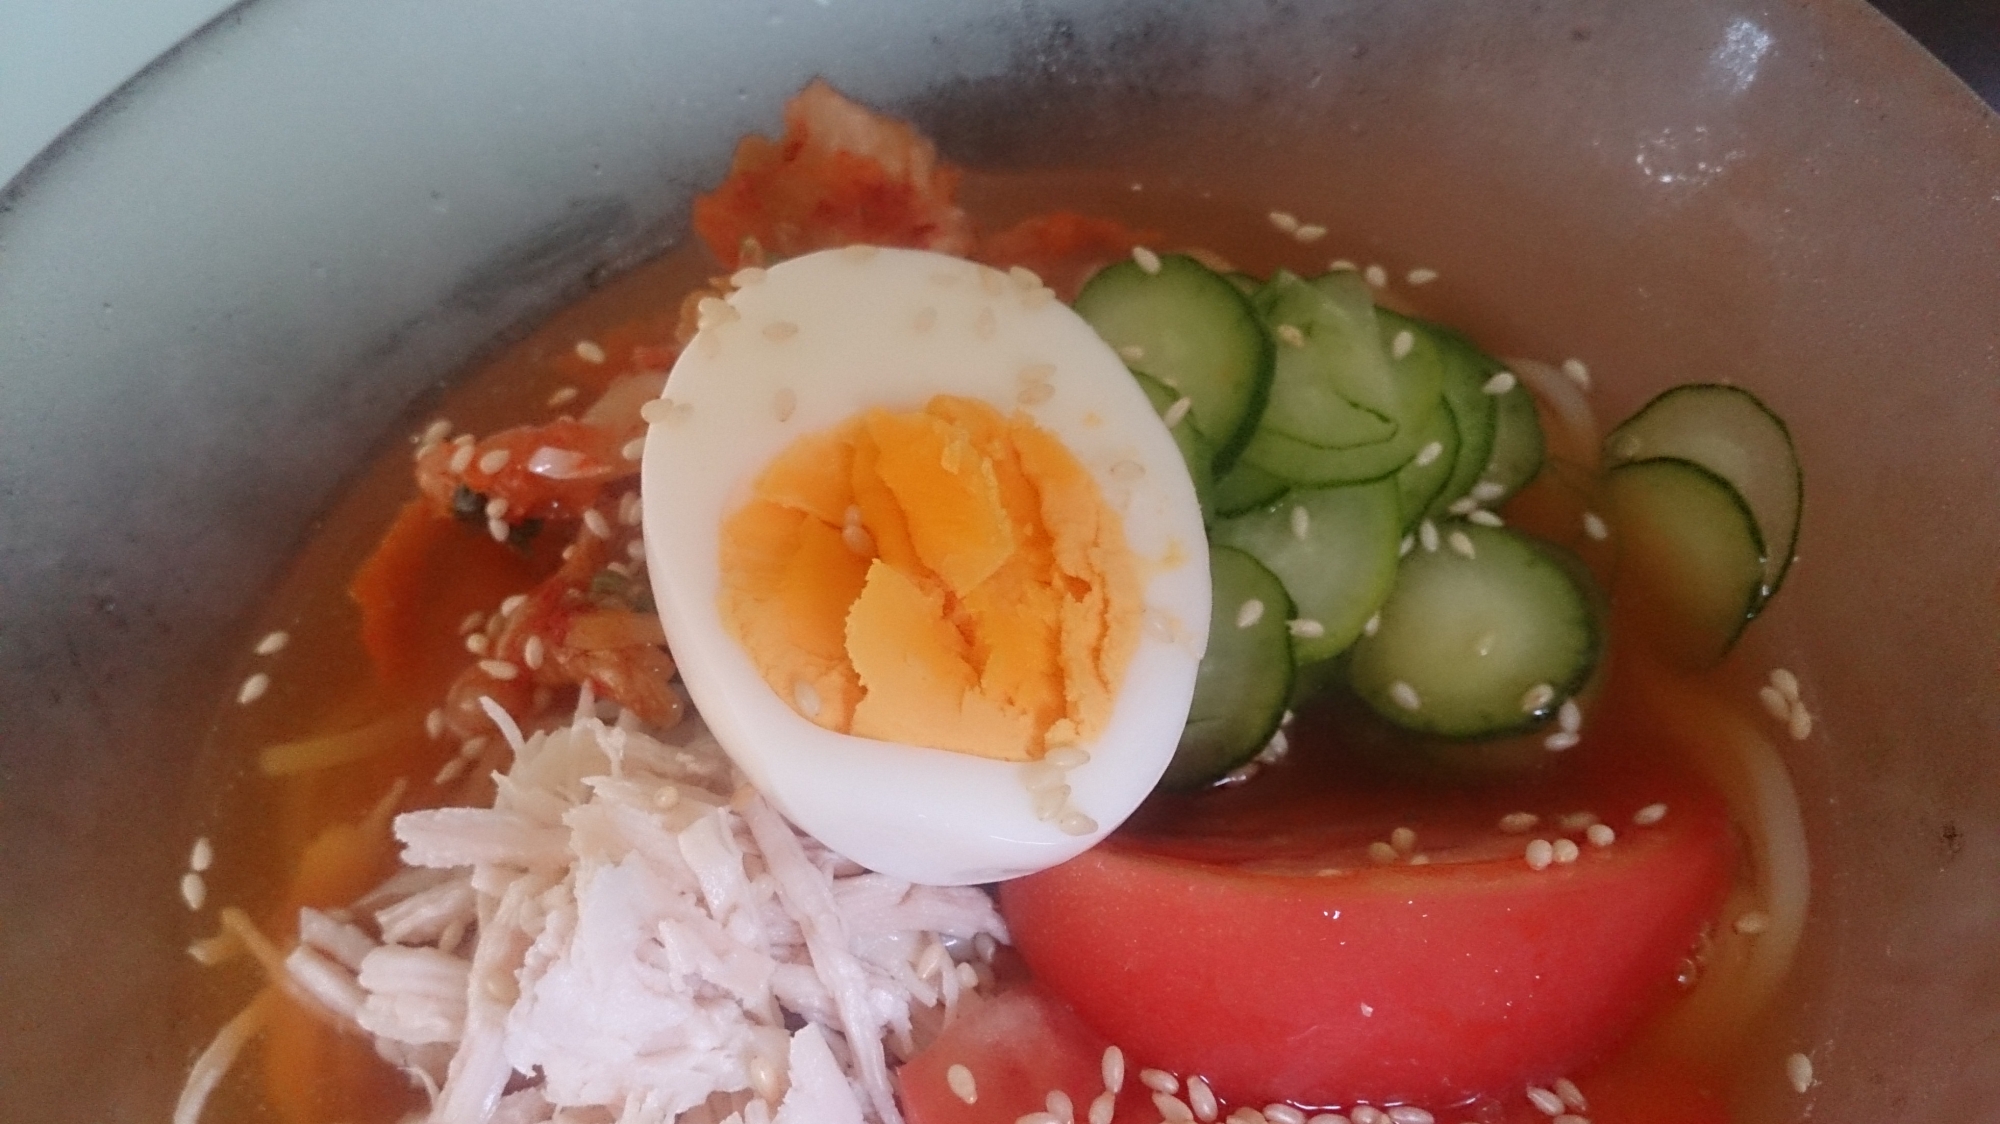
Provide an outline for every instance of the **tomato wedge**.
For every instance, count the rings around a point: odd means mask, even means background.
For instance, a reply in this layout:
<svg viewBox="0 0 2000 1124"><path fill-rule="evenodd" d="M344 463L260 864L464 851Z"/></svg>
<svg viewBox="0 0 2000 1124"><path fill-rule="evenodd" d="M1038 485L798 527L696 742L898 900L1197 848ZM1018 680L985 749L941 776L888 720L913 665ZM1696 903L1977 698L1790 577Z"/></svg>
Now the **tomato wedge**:
<svg viewBox="0 0 2000 1124"><path fill-rule="evenodd" d="M1673 994L1676 970L1721 902L1734 867L1734 839L1719 797L1680 780L1659 823L1633 827L1638 800L1597 802L1618 837L1609 847L1589 844L1579 822L1562 832L1547 813L1538 835L1579 844L1573 861L1535 870L1523 858L1528 834L1505 834L1495 825L1509 795L1432 802L1431 819L1411 821L1426 844L1425 863L1370 861L1365 841L1285 828L1197 836L1129 831L1066 864L1001 886L1001 908L1033 976L1141 1064L1206 1077L1217 1093L1234 1102L1451 1104L1473 1096L1518 1094L1524 1082L1555 1079L1608 1055L1638 1019ZM1670 791L1658 779L1619 787L1654 799Z"/></svg>
<svg viewBox="0 0 2000 1124"><path fill-rule="evenodd" d="M898 1070L897 1078L908 1124L1015 1124L1023 1115L1047 1110L1049 1092L1059 1090L1069 1097L1075 1119L1084 1120L1091 1101L1103 1091L1102 1056L1107 1043L1072 1012L1038 988L1030 986L1009 990L995 997L969 999L956 1018L932 1043ZM970 1103L951 1087L949 1070L963 1064L972 1080Z"/></svg>

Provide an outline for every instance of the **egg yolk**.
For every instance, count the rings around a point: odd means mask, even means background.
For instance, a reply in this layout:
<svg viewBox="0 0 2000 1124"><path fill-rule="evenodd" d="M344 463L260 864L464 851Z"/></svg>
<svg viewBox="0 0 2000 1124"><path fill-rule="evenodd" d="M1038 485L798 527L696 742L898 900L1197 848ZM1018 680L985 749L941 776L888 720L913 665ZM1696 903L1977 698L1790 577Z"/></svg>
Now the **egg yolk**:
<svg viewBox="0 0 2000 1124"><path fill-rule="evenodd" d="M1138 637L1142 600L1138 565L1094 480L1063 444L1024 415L1005 416L979 400L940 395L914 411L870 410L834 428L797 439L759 474L750 501L727 520L721 534L721 617L769 685L807 719L838 732L1013 761L1036 760L1052 748L1092 740L1105 723Z"/></svg>

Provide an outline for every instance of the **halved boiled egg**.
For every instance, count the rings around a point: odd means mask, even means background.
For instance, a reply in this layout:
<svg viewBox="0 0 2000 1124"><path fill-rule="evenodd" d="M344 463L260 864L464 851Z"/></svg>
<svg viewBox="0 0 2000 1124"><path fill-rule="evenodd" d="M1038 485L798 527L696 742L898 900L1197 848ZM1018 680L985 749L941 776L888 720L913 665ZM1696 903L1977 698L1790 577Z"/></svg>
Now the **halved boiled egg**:
<svg viewBox="0 0 2000 1124"><path fill-rule="evenodd" d="M892 876L936 885L990 882L1047 867L1079 853L1125 819L1154 786L1171 757L1187 714L1211 608L1206 539L1195 493L1175 443L1115 352L1032 276L921 251L849 246L738 274L734 292L703 303L700 329L673 369L661 399L650 404L641 489L651 581L676 662L701 716L742 771L787 818L843 855Z"/></svg>

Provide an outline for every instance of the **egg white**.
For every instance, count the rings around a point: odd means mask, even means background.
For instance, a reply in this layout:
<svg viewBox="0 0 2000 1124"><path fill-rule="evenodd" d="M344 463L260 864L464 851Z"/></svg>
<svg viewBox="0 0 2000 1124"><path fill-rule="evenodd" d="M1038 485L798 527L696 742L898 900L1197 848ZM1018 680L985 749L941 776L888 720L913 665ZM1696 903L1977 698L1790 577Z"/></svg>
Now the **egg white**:
<svg viewBox="0 0 2000 1124"><path fill-rule="evenodd" d="M1173 440L1117 356L1088 325L1028 276L922 251L852 247L802 256L745 277L724 308L714 304L668 379L645 445L642 481L644 527L652 585L676 663L704 720L751 782L794 824L864 866L916 883L957 884L991 882L1042 869L1081 852L1125 819L1154 786L1170 759L1187 713L1211 610L1206 538L1192 485ZM1119 514L1143 584L1146 615L1108 724L1086 749L1091 760L1069 773L1070 805L1095 820L1096 830L1075 836L1035 817L1022 765L836 733L805 720L771 689L720 618L720 527L746 501L756 475L798 437L831 428L870 407L915 410L937 393L977 398L1008 414L1023 410L1066 445ZM1052 365L1047 398L1025 391L1024 370Z"/></svg>

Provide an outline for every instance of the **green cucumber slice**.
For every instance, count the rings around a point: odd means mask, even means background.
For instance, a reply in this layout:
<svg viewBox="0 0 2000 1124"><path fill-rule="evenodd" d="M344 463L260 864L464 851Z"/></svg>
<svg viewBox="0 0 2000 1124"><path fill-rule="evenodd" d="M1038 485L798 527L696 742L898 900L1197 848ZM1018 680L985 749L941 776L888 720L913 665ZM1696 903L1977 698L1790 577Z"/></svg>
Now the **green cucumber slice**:
<svg viewBox="0 0 2000 1124"><path fill-rule="evenodd" d="M1673 388L1659 395L1607 436L1604 447L1607 466L1660 457L1679 458L1701 466L1726 481L1744 501L1753 517L1765 552L1759 604L1778 591L1795 552L1802 504L1802 472L1786 424L1750 392L1737 387L1714 384L1690 384Z"/></svg>
<svg viewBox="0 0 2000 1124"><path fill-rule="evenodd" d="M1683 667L1711 666L1727 652L1759 606L1765 586L1765 551L1753 513L1738 492L1722 476L1690 460L1656 458L1622 464L1605 473L1602 496L1619 538L1619 568L1615 596L1622 607L1639 609L1638 628L1662 654Z"/></svg>
<svg viewBox="0 0 2000 1124"><path fill-rule="evenodd" d="M1225 472L1245 446L1270 394L1273 370L1273 346L1255 309L1234 284L1185 254L1160 255L1158 271L1150 273L1130 259L1100 269L1085 285L1072 306L1121 355L1128 367L1190 397L1195 425L1215 446L1214 471Z"/></svg>
<svg viewBox="0 0 2000 1124"><path fill-rule="evenodd" d="M1491 460L1497 425L1497 396L1485 392L1491 376L1502 369L1499 363L1487 356L1454 331L1435 324L1383 310L1377 311L1387 325L1411 330L1415 342L1408 361L1436 363L1440 373L1442 405L1450 412L1458 442L1451 474L1432 502L1428 514L1434 517L1446 514L1451 504L1468 495Z"/></svg>
<svg viewBox="0 0 2000 1124"><path fill-rule="evenodd" d="M1211 530L1211 542L1245 550L1278 575L1290 594L1300 623L1294 627L1294 653L1298 662L1305 663L1335 655L1350 645L1388 594L1396 573L1402 521L1393 480L1383 480L1358 485L1296 489L1258 509L1218 521Z"/></svg>
<svg viewBox="0 0 2000 1124"><path fill-rule="evenodd" d="M1200 431L1191 418L1192 406L1191 400L1189 406L1180 408L1177 420L1169 429L1187 467L1205 522L1211 522L1215 513L1213 471L1214 447L1212 442ZM1155 411L1163 420L1174 411L1184 396L1147 375L1133 370L1133 377L1145 392Z"/></svg>
<svg viewBox="0 0 2000 1124"><path fill-rule="evenodd" d="M1199 665L1189 716L1172 759L1160 783L1166 788L1185 789L1206 785L1250 760L1267 745L1282 721L1292 691L1294 667L1288 623L1293 614L1292 603L1280 579L1249 554L1223 545L1210 549L1213 605L1207 649Z"/></svg>
<svg viewBox="0 0 2000 1124"><path fill-rule="evenodd" d="M1395 476L1405 533L1415 529L1429 511L1452 477L1459 444L1455 423L1449 410L1441 408L1433 411L1420 430L1418 449Z"/></svg>
<svg viewBox="0 0 2000 1124"><path fill-rule="evenodd" d="M1531 482L1540 470L1545 458L1545 441L1535 400L1531 391L1516 378L1514 385L1504 393L1493 396L1495 404L1495 430L1493 446L1487 465L1473 486L1475 501L1482 507L1496 507Z"/></svg>
<svg viewBox="0 0 2000 1124"><path fill-rule="evenodd" d="M1538 725L1586 684L1600 656L1603 633L1593 594L1580 565L1553 547L1508 529L1452 520L1439 527L1447 547L1414 550L1405 559L1373 633L1357 641L1350 655L1349 684L1379 715L1404 728L1452 738L1481 738L1508 734Z"/></svg>
<svg viewBox="0 0 2000 1124"><path fill-rule="evenodd" d="M1231 469L1215 481L1214 490L1215 512L1222 517L1233 516L1274 501L1291 486L1289 481L1263 470L1246 460L1240 458Z"/></svg>

